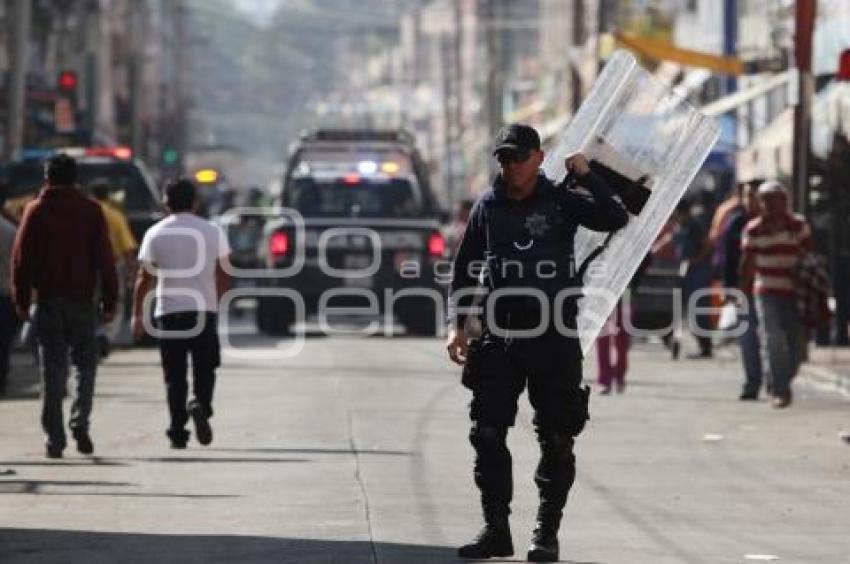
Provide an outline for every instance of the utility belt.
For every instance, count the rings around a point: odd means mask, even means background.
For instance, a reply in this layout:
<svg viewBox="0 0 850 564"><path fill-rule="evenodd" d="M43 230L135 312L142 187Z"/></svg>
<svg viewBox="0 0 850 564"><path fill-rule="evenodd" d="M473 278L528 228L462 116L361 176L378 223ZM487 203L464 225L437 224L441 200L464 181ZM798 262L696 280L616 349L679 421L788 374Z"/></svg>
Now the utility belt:
<svg viewBox="0 0 850 564"><path fill-rule="evenodd" d="M466 361L462 373L461 382L464 387L475 392L479 390L483 379L495 376L492 372L487 371L498 370L499 363L509 360L501 352L495 360L491 357L488 361L487 356L494 353L493 348L497 347L505 351L509 345L505 340L498 339L485 332L481 337L471 340L467 348ZM557 418L557 430L571 437L576 437L581 433L590 417L589 408L590 387L581 385L565 398L564 410ZM576 354L580 354L580 346L576 343Z"/></svg>

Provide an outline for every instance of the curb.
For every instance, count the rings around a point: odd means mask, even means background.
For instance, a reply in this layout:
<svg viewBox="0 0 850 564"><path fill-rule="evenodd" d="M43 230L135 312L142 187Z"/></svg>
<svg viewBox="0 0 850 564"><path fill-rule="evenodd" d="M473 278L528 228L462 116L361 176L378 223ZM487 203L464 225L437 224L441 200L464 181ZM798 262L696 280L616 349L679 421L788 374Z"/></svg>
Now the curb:
<svg viewBox="0 0 850 564"><path fill-rule="evenodd" d="M850 376L836 373L834 370L823 366L809 363L805 363L800 366L799 376L803 377L807 383L823 391L839 394L845 398L850 399Z"/></svg>

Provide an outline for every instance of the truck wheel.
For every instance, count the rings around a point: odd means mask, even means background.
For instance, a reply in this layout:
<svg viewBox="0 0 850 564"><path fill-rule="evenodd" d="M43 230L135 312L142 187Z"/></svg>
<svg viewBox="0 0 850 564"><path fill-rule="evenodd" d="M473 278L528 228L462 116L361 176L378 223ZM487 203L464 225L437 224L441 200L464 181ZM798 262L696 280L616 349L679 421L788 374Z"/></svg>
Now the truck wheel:
<svg viewBox="0 0 850 564"><path fill-rule="evenodd" d="M258 331L263 335L274 336L287 336L290 332L290 326L294 320L295 315L294 310L294 304L290 301L285 299L264 297L258 299L256 311L256 323Z"/></svg>
<svg viewBox="0 0 850 564"><path fill-rule="evenodd" d="M428 308L418 308L405 314L400 316L400 320L404 325L408 334L415 336L424 336L431 337L438 336L439 332L439 328L437 322L437 312L433 306Z"/></svg>

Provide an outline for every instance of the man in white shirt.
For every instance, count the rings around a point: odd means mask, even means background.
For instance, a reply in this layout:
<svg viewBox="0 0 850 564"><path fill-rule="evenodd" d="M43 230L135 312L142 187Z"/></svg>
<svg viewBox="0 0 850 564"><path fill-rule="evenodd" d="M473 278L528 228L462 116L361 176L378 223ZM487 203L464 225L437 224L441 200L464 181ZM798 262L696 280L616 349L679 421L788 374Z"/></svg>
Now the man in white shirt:
<svg viewBox="0 0 850 564"><path fill-rule="evenodd" d="M223 265L231 252L224 231L195 214L198 202L195 186L187 178L169 182L165 189L165 205L170 215L149 229L143 238L138 257L141 266L135 283L132 327L135 338L140 339L146 334L143 321L145 296L156 285L154 324L162 333L159 344L171 422L166 433L173 448L185 448L190 434L184 427L192 416L198 442L205 446L212 442L212 430L208 420L213 415L212 402L216 368L220 365L220 347L216 328L218 304L229 284ZM193 379L193 398L188 402L188 356L192 357Z"/></svg>

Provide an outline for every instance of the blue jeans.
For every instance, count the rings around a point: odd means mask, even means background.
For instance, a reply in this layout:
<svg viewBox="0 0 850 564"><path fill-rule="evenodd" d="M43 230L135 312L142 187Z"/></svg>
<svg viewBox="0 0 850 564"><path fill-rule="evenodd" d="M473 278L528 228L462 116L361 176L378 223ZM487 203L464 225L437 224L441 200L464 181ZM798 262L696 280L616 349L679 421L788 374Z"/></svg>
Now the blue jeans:
<svg viewBox="0 0 850 564"><path fill-rule="evenodd" d="M746 330L738 339L741 352L745 375L744 394L758 394L762 385L763 373L758 331L759 320L753 296L747 295L747 312L739 311L739 323L746 323Z"/></svg>
<svg viewBox="0 0 850 564"><path fill-rule="evenodd" d="M63 401L69 369L68 363L69 355L76 368L75 387L69 426L72 430L87 431L93 400L97 359L95 340L96 310L92 300L73 300L58 298L38 301L33 319L39 349L42 384L42 425L50 443L62 449L66 443L63 425Z"/></svg>
<svg viewBox="0 0 850 564"><path fill-rule="evenodd" d="M769 368L768 372L772 389L772 394L777 397L785 397L790 395L791 383L797 373L801 360L801 350L800 341L802 333L802 324L798 316L796 298L774 295L758 295L756 299L757 312L760 321L759 330L763 359L767 359Z"/></svg>
<svg viewBox="0 0 850 564"><path fill-rule="evenodd" d="M690 305L703 311L711 307L711 297L707 293L698 298L695 303L691 304L691 297L696 292L710 287L710 263L706 262L691 265L681 284L682 288L683 312L690 328L692 322L695 327L705 331L712 330L710 315L704 313L696 314L690 309ZM712 339L707 336L695 336L702 355L712 355Z"/></svg>

